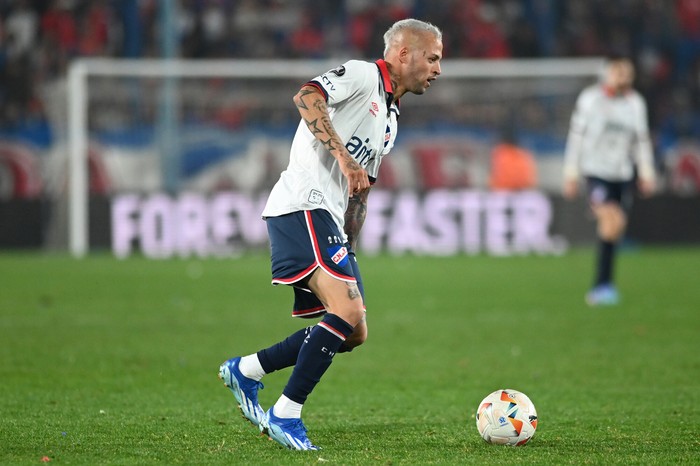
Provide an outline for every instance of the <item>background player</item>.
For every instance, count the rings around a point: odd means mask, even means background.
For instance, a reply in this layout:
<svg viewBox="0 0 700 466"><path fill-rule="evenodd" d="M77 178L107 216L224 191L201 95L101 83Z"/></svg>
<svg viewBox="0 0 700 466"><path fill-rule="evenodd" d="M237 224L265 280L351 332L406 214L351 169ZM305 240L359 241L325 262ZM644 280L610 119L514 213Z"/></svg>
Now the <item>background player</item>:
<svg viewBox="0 0 700 466"><path fill-rule="evenodd" d="M309 441L301 416L303 404L331 363L335 353L349 351L365 341L367 334L362 282L353 250L365 217L367 198L371 183L376 179L382 158L392 147L396 136L400 97L407 93L423 94L440 73L440 61L442 54L442 33L436 26L414 19L396 22L384 35L384 59L374 63L352 60L308 82L293 98L302 118L292 144L289 164L274 187L263 212L270 238L273 284L288 284L294 287L295 299L293 315L305 317L324 316L318 324L296 332L277 344L250 355L230 359L220 366L220 375L234 394L244 415L272 438L288 448L300 450L318 449ZM266 414L257 401L263 375L291 366L295 366L281 397Z"/></svg>
<svg viewBox="0 0 700 466"><path fill-rule="evenodd" d="M613 282L613 268L617 244L625 231L627 220L626 211L630 208L635 167L639 190L644 195L651 195L655 188L655 175L652 150L648 131L646 103L641 95L633 89L634 69L630 60L623 57L615 57L608 60L605 67L603 82L584 89L578 98L571 122L565 155L563 195L570 199L577 195L579 175L583 175L586 179L589 201L597 222L598 247L596 264L597 268L593 287L585 297L589 305L613 305L619 301L618 292Z"/></svg>

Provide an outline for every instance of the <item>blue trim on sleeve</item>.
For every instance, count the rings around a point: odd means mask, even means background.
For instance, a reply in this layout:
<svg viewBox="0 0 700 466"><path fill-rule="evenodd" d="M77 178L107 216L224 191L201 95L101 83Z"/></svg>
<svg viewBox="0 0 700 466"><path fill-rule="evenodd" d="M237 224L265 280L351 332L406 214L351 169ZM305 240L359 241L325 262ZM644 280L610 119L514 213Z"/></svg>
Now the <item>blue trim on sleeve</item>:
<svg viewBox="0 0 700 466"><path fill-rule="evenodd" d="M312 81L308 81L305 85L308 85L313 86L319 89L322 93L326 102L328 101L328 94L324 87L323 88L322 84L315 80L310 80Z"/></svg>

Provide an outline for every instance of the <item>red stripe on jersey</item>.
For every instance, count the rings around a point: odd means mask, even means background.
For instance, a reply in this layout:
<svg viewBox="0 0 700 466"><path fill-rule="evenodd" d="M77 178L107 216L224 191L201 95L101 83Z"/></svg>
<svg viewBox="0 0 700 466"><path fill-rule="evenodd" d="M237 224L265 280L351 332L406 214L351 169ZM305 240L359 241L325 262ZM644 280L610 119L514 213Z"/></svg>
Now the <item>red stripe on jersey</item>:
<svg viewBox="0 0 700 466"><path fill-rule="evenodd" d="M393 93L394 93L392 85L389 71L386 63L384 59L379 59L375 61L375 63L379 69L382 80L383 86L385 91L392 96L391 98L393 99ZM400 101L397 99L395 103L397 107L400 107ZM386 104L388 108L391 102L391 101Z"/></svg>
<svg viewBox="0 0 700 466"><path fill-rule="evenodd" d="M349 282L356 283L356 279L354 277L339 273L331 269L323 262L320 247L316 236L312 218L311 211L304 211L310 236L312 243L316 260L319 267L332 276L340 280Z"/></svg>
<svg viewBox="0 0 700 466"><path fill-rule="evenodd" d="M393 90L389 72L388 67L384 59L379 59L375 61L380 70L384 88L386 91L393 94Z"/></svg>
<svg viewBox="0 0 700 466"><path fill-rule="evenodd" d="M343 341L345 341L346 337L339 331L325 322L321 321L317 325L325 329L336 336Z"/></svg>

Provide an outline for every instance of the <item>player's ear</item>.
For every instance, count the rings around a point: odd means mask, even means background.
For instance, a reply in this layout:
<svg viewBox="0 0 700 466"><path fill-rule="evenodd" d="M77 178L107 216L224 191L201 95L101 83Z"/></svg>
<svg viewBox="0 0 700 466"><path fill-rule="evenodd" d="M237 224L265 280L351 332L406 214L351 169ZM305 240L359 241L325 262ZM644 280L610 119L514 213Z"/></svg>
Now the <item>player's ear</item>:
<svg viewBox="0 0 700 466"><path fill-rule="evenodd" d="M407 63L409 58L409 48L406 46L404 46L399 49L399 51L398 55L401 62L402 63Z"/></svg>

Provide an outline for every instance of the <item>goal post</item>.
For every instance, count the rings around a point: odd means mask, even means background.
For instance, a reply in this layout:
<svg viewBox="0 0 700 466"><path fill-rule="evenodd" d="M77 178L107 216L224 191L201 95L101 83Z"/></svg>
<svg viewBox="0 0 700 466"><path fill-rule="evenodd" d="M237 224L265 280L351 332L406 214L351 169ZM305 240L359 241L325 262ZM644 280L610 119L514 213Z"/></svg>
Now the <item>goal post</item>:
<svg viewBox="0 0 700 466"><path fill-rule="evenodd" d="M177 112L180 105L196 107L198 103L184 101L210 87L207 83L221 79L235 83L228 92L233 94L240 93L241 100L253 94L270 94L265 105L283 105L287 110L296 86L313 77L342 63L343 59L320 60L187 60L83 58L71 62L68 73L68 130L67 134L68 162L68 246L73 257L82 257L89 252L89 187L88 154L91 137L91 121L99 116L100 106L90 104L119 87L126 81L134 82L140 94L150 98L149 93L162 88L168 83L195 82L200 84L196 90L174 88L169 98L179 102L169 102L172 112ZM491 60L447 59L442 61L442 75L437 85L429 91L430 97L408 98L405 107L415 107L439 113L448 108L460 111L473 105L469 99L481 102L492 100L495 105L518 105L518 100L528 95L563 95L567 106L563 114L571 110L576 93L600 74L602 58L567 59L517 59ZM410 134L418 116L409 117L408 129L400 128L400 139ZM256 115L262 121L274 120L281 111L266 109L267 115ZM93 82L102 78L118 84L112 88L108 82L93 90ZM288 97L281 104L273 94L280 91ZM485 89L464 92L476 82ZM247 112L258 114L257 110L248 103ZM129 118L129 111L125 108L119 118ZM555 123L561 126L562 122L559 114ZM121 104L117 97L111 97L117 104ZM253 87L252 82L266 87ZM494 94L494 86L500 90ZM181 136L175 128L175 136Z"/></svg>
<svg viewBox="0 0 700 466"><path fill-rule="evenodd" d="M147 78L205 78L218 77L252 79L262 76L273 78L294 78L308 79L327 69L337 66L337 61L258 60L219 60L147 59L143 60L98 58L83 58L72 61L68 71L68 102L69 194L69 246L71 254L76 257L83 257L89 250L88 223L88 168L87 164L88 132L88 78L92 76Z"/></svg>

